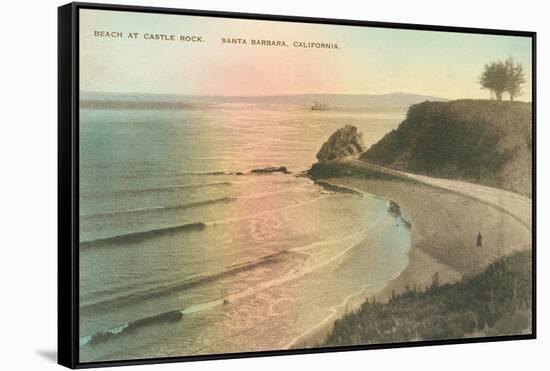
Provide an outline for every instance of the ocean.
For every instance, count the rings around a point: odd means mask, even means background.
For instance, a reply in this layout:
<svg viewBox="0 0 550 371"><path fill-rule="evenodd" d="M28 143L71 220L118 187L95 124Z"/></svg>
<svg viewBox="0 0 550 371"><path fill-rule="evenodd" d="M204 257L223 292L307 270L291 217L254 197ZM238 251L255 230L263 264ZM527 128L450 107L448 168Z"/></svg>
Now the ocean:
<svg viewBox="0 0 550 371"><path fill-rule="evenodd" d="M400 217L389 212L389 201L372 195L336 192L316 184L302 174L315 162L315 153L335 130L347 124L356 126L364 135L368 147L403 121L405 111L346 109L313 112L307 107L295 105L227 103L187 109L80 109L80 362L285 349L300 337L345 311L349 300L375 293L405 268L410 244L410 230ZM285 166L290 173L251 174L252 169Z"/></svg>

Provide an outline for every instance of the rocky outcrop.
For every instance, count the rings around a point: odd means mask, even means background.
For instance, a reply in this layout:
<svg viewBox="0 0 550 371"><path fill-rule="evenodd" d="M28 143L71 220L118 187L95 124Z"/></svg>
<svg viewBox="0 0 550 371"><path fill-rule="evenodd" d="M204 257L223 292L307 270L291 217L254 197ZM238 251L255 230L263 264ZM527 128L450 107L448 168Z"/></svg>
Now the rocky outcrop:
<svg viewBox="0 0 550 371"><path fill-rule="evenodd" d="M286 167L282 166L280 167L269 167L265 168L253 169L250 174L270 174L279 172L285 174L290 174Z"/></svg>
<svg viewBox="0 0 550 371"><path fill-rule="evenodd" d="M322 162L334 160L348 156L359 154L365 151L366 148L364 142L362 134L358 132L356 127L351 125L347 125L335 131L322 146L316 156L319 161Z"/></svg>

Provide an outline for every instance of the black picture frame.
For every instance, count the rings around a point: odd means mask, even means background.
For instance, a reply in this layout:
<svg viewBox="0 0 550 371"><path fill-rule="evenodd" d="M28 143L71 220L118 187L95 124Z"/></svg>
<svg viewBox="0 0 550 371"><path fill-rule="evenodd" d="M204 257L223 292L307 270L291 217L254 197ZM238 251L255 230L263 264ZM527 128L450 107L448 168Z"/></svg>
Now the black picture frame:
<svg viewBox="0 0 550 371"><path fill-rule="evenodd" d="M181 9L89 3L77 3L68 4L58 8L58 363L69 368L83 368L211 360L333 352L470 343L536 339L536 130L536 32L412 24L321 18ZM209 17L339 25L479 34L521 36L531 38L532 46L532 167L533 180L532 187L532 260L533 278L532 329L532 334L459 339L437 340L337 347L282 350L156 358L92 362L80 363L79 358L79 185L79 39L79 9L89 9L131 12L202 16Z"/></svg>

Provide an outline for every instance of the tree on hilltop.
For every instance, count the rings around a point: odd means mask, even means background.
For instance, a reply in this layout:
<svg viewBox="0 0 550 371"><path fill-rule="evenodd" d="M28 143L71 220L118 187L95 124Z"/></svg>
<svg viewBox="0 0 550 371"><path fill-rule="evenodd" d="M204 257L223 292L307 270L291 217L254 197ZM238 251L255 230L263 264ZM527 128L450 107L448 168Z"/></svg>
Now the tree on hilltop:
<svg viewBox="0 0 550 371"><path fill-rule="evenodd" d="M514 100L514 98L522 94L522 85L526 83L523 67L519 62L516 63L510 56L506 62L509 73L508 85L506 90L510 96L510 100Z"/></svg>
<svg viewBox="0 0 550 371"><path fill-rule="evenodd" d="M479 79L480 84L482 89L489 89L491 93L491 99L493 99L493 92L497 101L502 101L503 93L506 92L510 95L510 101L522 94L522 86L526 81L522 64L514 61L512 57L510 57L505 61L497 61L484 65L484 70Z"/></svg>

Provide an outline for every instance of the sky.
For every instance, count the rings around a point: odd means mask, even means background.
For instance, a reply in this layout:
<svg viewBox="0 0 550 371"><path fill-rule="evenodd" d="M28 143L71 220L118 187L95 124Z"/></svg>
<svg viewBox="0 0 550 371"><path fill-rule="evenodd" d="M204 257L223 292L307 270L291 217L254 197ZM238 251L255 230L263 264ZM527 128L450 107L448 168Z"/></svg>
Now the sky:
<svg viewBox="0 0 550 371"><path fill-rule="evenodd" d="M382 28L220 18L80 9L80 89L88 91L123 92L135 93L246 96L296 94L383 94L397 92L422 94L451 99L468 98L489 98L489 92L480 88L478 78L485 64L511 56L524 65L527 81L519 100L531 101L531 39L526 37L391 29ZM339 49L308 48L295 47L294 42L337 44ZM251 45L251 39L285 41L286 47ZM175 41L145 39L148 34L175 35ZM202 42L179 42L180 35L201 36ZM238 38L247 40L247 45L222 43L222 38ZM122 37L96 36L101 32L122 32ZM129 38L127 33L139 33L136 39Z"/></svg>

